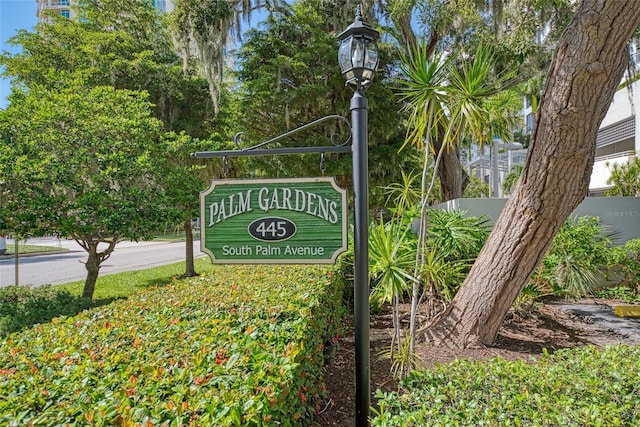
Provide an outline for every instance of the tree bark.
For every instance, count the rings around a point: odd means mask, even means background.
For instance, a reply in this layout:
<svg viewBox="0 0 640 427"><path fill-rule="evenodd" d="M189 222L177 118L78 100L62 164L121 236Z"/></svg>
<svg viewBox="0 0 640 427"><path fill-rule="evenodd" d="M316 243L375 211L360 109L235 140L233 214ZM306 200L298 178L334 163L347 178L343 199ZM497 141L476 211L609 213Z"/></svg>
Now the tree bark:
<svg viewBox="0 0 640 427"><path fill-rule="evenodd" d="M546 86L535 121L528 158L519 183L496 222L494 229L461 288L442 317L423 333L423 338L434 343L464 348L492 344L509 309L549 247L556 232L579 203L586 197L595 154L595 142L599 127L609 107L628 60L626 45L640 21L640 11L635 0L585 0L580 3L573 18L559 42L548 76Z"/></svg>
<svg viewBox="0 0 640 427"><path fill-rule="evenodd" d="M87 276L84 284L82 297L92 299L93 297L101 264L110 257L118 241L119 236L115 235L110 239L95 238L87 235L79 236L71 236L88 254L88 258L85 267L87 271ZM98 253L98 245L101 243L107 243L108 245L104 251Z"/></svg>
<svg viewBox="0 0 640 427"><path fill-rule="evenodd" d="M462 166L460 159L459 146L453 147L445 147L437 171L440 181L441 199L443 202L463 197L464 191L470 181L469 175ZM441 138L436 138L433 143L435 154L440 151L442 144ZM440 134L444 135L444 129Z"/></svg>
<svg viewBox="0 0 640 427"><path fill-rule="evenodd" d="M186 253L185 262L185 270L184 277L193 277L197 275L194 264L194 257L193 250L194 248L193 241L192 218L190 217L185 220L184 224Z"/></svg>
<svg viewBox="0 0 640 427"><path fill-rule="evenodd" d="M88 253L88 257L87 261L85 265L87 272L87 276L84 284L82 297L92 299L94 293L98 275L99 275L100 266L100 262L97 253L97 245L89 245Z"/></svg>

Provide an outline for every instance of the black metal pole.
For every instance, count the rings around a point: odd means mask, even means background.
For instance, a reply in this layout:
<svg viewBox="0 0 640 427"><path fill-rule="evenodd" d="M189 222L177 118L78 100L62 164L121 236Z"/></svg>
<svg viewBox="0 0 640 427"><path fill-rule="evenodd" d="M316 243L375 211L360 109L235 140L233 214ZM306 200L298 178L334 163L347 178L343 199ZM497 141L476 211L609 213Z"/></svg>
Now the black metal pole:
<svg viewBox="0 0 640 427"><path fill-rule="evenodd" d="M352 124L352 131L354 207L354 250L355 254L354 267L354 306L355 328L355 369L356 427L369 427L370 401L370 366L369 285L368 252L368 135L367 100L362 90L356 90L351 100Z"/></svg>

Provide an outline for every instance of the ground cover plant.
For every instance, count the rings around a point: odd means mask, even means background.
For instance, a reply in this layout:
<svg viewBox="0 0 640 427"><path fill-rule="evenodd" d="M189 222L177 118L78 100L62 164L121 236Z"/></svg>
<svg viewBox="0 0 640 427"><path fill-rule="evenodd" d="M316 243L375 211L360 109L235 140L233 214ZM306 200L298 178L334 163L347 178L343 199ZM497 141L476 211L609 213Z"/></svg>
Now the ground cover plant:
<svg viewBox="0 0 640 427"><path fill-rule="evenodd" d="M116 425L213 425L220 426L253 425L257 426L310 424L323 390L322 372L325 344L331 340L341 322L341 285L331 279L330 269L314 267L247 267L216 268L214 273L141 292L124 300L83 312L75 317L63 317L8 336L0 345L0 426Z"/></svg>
<svg viewBox="0 0 640 427"><path fill-rule="evenodd" d="M640 373L640 346L615 345L601 349L592 346L557 351L552 355L544 353L535 364L522 361L508 361L498 358L488 362L460 361L438 366L434 370L414 371L403 383L406 393L378 393L378 406L371 426L594 426L632 426L640 424L640 386L637 380Z"/></svg>

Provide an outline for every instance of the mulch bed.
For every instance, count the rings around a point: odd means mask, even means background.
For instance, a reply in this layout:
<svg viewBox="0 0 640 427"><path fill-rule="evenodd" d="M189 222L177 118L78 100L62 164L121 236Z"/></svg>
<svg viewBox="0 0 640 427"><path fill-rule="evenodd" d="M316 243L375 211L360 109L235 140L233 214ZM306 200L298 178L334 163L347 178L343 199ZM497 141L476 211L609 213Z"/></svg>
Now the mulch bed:
<svg viewBox="0 0 640 427"><path fill-rule="evenodd" d="M509 360L531 360L542 353L543 348L550 352L563 348L570 348L593 344L602 346L615 343L635 344L622 336L560 309L561 302L551 301L539 306L536 311L527 316L507 319L502 326L494 346L480 349L454 349L422 345L417 348L417 353L424 363L425 368L459 359L485 360L499 357ZM355 404L354 400L355 380L354 357L355 359L354 338L352 334L340 338L338 348L335 356L326 368L325 381L328 396L320 414L315 418L320 427L338 426L347 427L355 425ZM389 349L392 330L390 316L387 312L371 316L371 380L372 402L376 402L372 394L379 389L385 391L398 391L398 384L390 373L390 360L379 358L380 352Z"/></svg>

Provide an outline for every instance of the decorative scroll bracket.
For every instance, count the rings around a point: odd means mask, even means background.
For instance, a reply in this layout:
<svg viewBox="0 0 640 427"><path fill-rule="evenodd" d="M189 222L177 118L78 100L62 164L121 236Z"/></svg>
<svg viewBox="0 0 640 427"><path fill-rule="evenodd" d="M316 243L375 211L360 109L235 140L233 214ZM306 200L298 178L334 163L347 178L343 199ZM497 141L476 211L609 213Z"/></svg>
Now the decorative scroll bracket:
<svg viewBox="0 0 640 427"><path fill-rule="evenodd" d="M232 150L196 152L189 154L193 158L237 157L248 156L273 155L295 154L318 153L347 153L352 152L352 146L348 144L352 138L350 122L345 118L339 115L329 115L299 127L261 143L244 149L239 148L241 137L244 133L239 133L234 136L234 142L238 150ZM331 136L332 146L302 147L260 148L265 146L323 122L331 119L336 119L341 120L347 124L349 128L349 136L346 141L339 144L334 143L335 134Z"/></svg>

